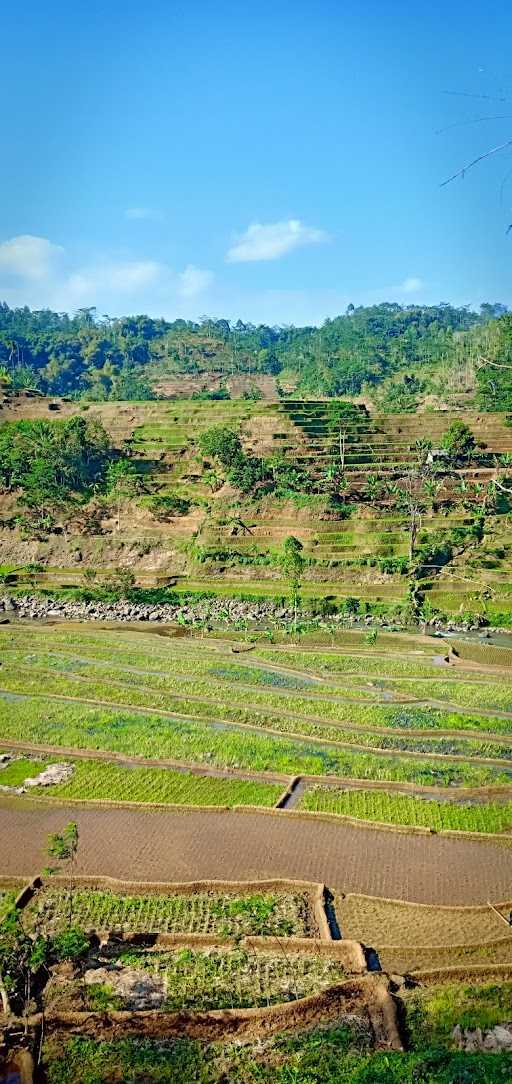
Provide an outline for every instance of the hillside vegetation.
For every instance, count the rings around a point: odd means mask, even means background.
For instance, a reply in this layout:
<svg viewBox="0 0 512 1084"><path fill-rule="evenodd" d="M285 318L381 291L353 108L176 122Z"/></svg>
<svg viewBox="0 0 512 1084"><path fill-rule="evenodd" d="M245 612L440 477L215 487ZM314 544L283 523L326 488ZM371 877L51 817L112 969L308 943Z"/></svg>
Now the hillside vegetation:
<svg viewBox="0 0 512 1084"><path fill-rule="evenodd" d="M445 304L424 306L385 303L369 307L349 306L345 314L325 321L322 327L272 327L203 317L200 322L155 320L146 316L96 319L94 309L81 309L74 317L45 310L37 312L0 305L0 361L5 379L15 388L35 388L46 394L65 395L97 401L184 396L270 398L292 394L304 398L366 396L376 409L393 413L414 410L419 402L432 400L462 405L468 400L486 411L512 408L512 369L503 367L510 363L512 350L512 319L502 304L482 305L479 313Z"/></svg>
<svg viewBox="0 0 512 1084"><path fill-rule="evenodd" d="M146 602L171 602L182 591L294 600L325 614L341 605L347 613L378 613L427 620L439 611L506 625L511 608L509 588L511 556L510 515L512 431L506 414L448 413L375 415L348 402L196 402L92 405L8 395L0 416L0 495L5 583L76 588L88 597L137 597L137 588L153 589Z"/></svg>
<svg viewBox="0 0 512 1084"><path fill-rule="evenodd" d="M268 328L205 318L198 324L141 317L96 321L92 310L82 310L76 317L4 307L0 307L0 359L4 394L0 409L0 525L4 563L0 572L7 587L66 591L84 601L127 599L155 605L206 596L267 600L295 622L313 614L318 622L338 610L352 617L377 615L400 621L445 619L452 614L468 623L508 625L512 611L510 515L512 488L512 317L499 305L482 306L480 314L446 305L427 308L387 305L355 309L319 328Z"/></svg>

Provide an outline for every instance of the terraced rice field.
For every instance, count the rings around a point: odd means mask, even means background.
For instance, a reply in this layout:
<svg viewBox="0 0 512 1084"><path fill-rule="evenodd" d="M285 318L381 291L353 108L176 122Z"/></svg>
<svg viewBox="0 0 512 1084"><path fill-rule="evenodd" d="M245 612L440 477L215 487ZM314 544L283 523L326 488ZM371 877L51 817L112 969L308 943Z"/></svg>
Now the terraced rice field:
<svg viewBox="0 0 512 1084"><path fill-rule="evenodd" d="M183 400L170 404L166 402L118 404L94 404L93 413L104 422L117 448L131 455L136 470L164 494L174 493L194 502L195 512L169 525L150 520L144 523L144 538L156 546L169 535L172 544L187 550L187 574L175 590L209 592L219 597L273 598L290 596L287 583L270 567L285 536L296 532L303 543L308 562L301 594L306 599L355 597L370 602L375 612L406 601L407 583L399 561L407 562L407 517L386 500L361 508L350 496L364 491L371 476L386 484L398 480L415 459L415 442L427 438L439 443L458 412L443 411L414 415L370 415L362 408L347 419L345 469L348 521L316 516L315 500L322 504L322 496L310 496L305 507L287 500L247 501L244 513L251 521L251 535L234 537L222 515L206 517L199 505L212 497L197 456L197 437L213 424L233 426L242 432L246 446L266 456L277 455L314 476L332 464L337 455L337 437L328 405L323 402L201 402ZM471 552L453 567L439 572L428 595L432 602L448 613L485 611L494 625L509 620L512 603L507 587L511 564L509 525L504 511L486 516L484 541L479 545L477 570ZM471 530L472 514L458 493L453 507L435 511L432 506L424 511L418 542L424 544ZM482 415L464 411L465 420L490 454L511 452L512 440L506 414ZM41 587L83 585L83 572L74 566L46 568L38 573L19 573L18 582ZM25 399L5 405L6 417L47 417L49 401ZM115 540L127 546L140 543L140 530L128 515ZM459 469L460 480L488 482L490 465L473 464ZM142 582L154 585L165 578L162 573L145 570L142 561L137 570ZM77 405L63 400L59 405L61 418L76 414ZM208 565L192 559L199 526L199 542ZM113 552L106 554L101 534L92 543L109 563ZM488 601L477 598L483 584L489 587ZM101 558L97 583L109 570ZM256 567L248 567L247 556L257 557ZM446 477L446 490L452 492L454 479ZM226 551L230 555L228 567L220 558Z"/></svg>
<svg viewBox="0 0 512 1084"><path fill-rule="evenodd" d="M282 786L261 782L203 776L166 769L136 767L128 768L106 763L88 761L74 763L73 775L69 781L54 786L49 790L42 787L31 788L35 795L67 799L120 802L127 801L139 803L170 804L212 807L216 806L229 807L239 805L274 806L283 790Z"/></svg>
<svg viewBox="0 0 512 1084"><path fill-rule="evenodd" d="M387 824L428 828L433 831L451 830L480 833L497 833L509 831L512 827L512 801L501 803L467 803L455 804L428 799L363 790L343 790L317 786L305 792L298 807L311 812L325 812L337 815Z"/></svg>
<svg viewBox="0 0 512 1084"><path fill-rule="evenodd" d="M160 637L138 630L107 630L94 626L6 626L0 627L0 746L20 758L0 770L0 783L11 779L17 784L40 763L57 758L74 766L71 779L11 803L9 815L25 837L32 810L48 808L77 810L71 803L105 803L105 817L114 815L113 804L136 803L149 811L153 805L197 806L199 838L212 842L212 859L235 870L238 861L252 878L265 870L301 870L278 849L290 850L296 832L321 840L319 855L306 859L307 873L327 882L378 892L382 870L361 871L351 856L346 882L326 848L364 831L333 820L313 826L314 814L331 814L407 829L416 826L438 834L448 830L501 837L501 842L478 844L480 851L461 851L461 867L453 869L456 901L491 889L485 880L480 890L469 870L471 853L488 869L491 852L499 865L491 874L492 897L506 896L505 872L512 857L512 702L503 655L492 654L492 663L454 654L437 640L411 635L383 635L381 642L366 643L362 634L344 633L324 644L230 640L214 637ZM398 881L394 869L384 879L388 895L407 895L408 874L413 898L421 898L424 855L440 849L440 839L403 839L417 850L417 865L407 855L407 873ZM199 807L274 807L283 807L271 817L250 822L248 813L234 812L229 831L236 853L228 860L210 812ZM176 871L181 864L141 843L151 822L134 813L133 827L152 876L159 877L159 867ZM185 866L197 875L190 854L189 820L175 817L172 829L186 834ZM5 855L3 872L27 873L25 858ZM107 855L101 870L109 873L111 864L126 877L126 848L123 843L121 866ZM366 827L363 848L376 845L380 834ZM266 848L270 837L280 841L275 857ZM389 839L390 854L397 856L403 844ZM91 850L84 867L94 874ZM252 825L249 847L242 827Z"/></svg>
<svg viewBox="0 0 512 1084"><path fill-rule="evenodd" d="M432 641L431 656L400 638L394 651L379 655L375 650L311 650L259 646L234 660L231 644L216 640L160 640L137 633L128 638L97 629L67 630L57 626L50 630L2 629L2 668L0 674L0 741L20 740L37 745L98 750L231 768L302 775L333 775L349 778L446 786L506 786L512 783L512 712L507 714L508 690L499 671L449 666L450 680L439 681L439 646ZM460 710L431 707L443 692ZM397 673L407 673L407 680L396 681ZM470 700L471 714L463 705Z"/></svg>
<svg viewBox="0 0 512 1084"><path fill-rule="evenodd" d="M344 936L378 946L382 944L406 945L411 944L425 945L429 944L448 947L452 944L474 944L498 939L507 933L507 926L488 904L476 907L438 906L434 907L393 899L378 898L355 893L336 898L336 912ZM497 905L497 911L507 917L509 907Z"/></svg>
<svg viewBox="0 0 512 1084"><path fill-rule="evenodd" d="M477 904L507 898L512 880L512 848L494 840L407 834L325 820L269 811L180 810L167 811L150 808L81 806L0 797L0 813L5 842L2 853L1 874L28 878L47 864L45 849L48 833L59 831L71 819L79 824L80 844L75 873L94 877L100 875L149 881L181 881L219 879L295 878L321 882L336 890L440 904ZM432 870L441 870L441 875L433 877Z"/></svg>
<svg viewBox="0 0 512 1084"><path fill-rule="evenodd" d="M362 941L377 951L382 969L399 974L451 968L489 968L506 966L512 974L512 927L507 923L512 905L507 903L477 907L434 907L349 893L345 896L335 898L336 913L343 936Z"/></svg>

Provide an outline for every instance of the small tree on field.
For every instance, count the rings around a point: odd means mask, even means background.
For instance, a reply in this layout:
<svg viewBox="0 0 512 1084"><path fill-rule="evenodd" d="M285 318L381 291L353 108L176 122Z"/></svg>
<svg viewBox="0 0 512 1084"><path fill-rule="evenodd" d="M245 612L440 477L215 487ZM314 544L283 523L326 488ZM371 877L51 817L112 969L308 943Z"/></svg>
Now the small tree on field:
<svg viewBox="0 0 512 1084"><path fill-rule="evenodd" d="M79 841L79 831L76 822L69 822L60 833L53 833L48 836L47 852L49 857L57 860L60 866L48 867L44 872L51 876L56 873L60 867L67 871L69 878L68 891L69 901L68 924L71 928L73 911L73 878L74 866L77 854Z"/></svg>
<svg viewBox="0 0 512 1084"><path fill-rule="evenodd" d="M126 598L130 590L135 586L136 578L132 570L124 567L118 567L109 572L104 581L106 588L115 592L122 598Z"/></svg>
<svg viewBox="0 0 512 1084"><path fill-rule="evenodd" d="M409 540L409 562L413 561L415 552L418 533L425 508L423 496L425 480L424 473L421 468L415 468L406 474L402 485L394 484L389 487L389 491L396 499L396 507L407 517Z"/></svg>
<svg viewBox="0 0 512 1084"><path fill-rule="evenodd" d="M294 536L290 536L284 540L282 555L280 555L279 562L282 570L289 584L292 594L294 613L294 629L296 632L297 626L297 617L298 599L301 582L306 562L303 553L303 544Z"/></svg>
<svg viewBox="0 0 512 1084"><path fill-rule="evenodd" d="M442 442L442 447L448 454L451 460L455 462L463 461L467 461L475 451L476 447L476 440L471 430L468 425L460 420L455 420L451 425L443 437Z"/></svg>

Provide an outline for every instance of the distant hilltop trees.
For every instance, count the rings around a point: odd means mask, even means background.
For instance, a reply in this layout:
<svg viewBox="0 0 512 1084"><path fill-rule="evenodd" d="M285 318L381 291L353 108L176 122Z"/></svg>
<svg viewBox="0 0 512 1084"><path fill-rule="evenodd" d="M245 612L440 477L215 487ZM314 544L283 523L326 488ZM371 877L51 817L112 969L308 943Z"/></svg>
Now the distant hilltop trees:
<svg viewBox="0 0 512 1084"><path fill-rule="evenodd" d="M198 321L155 319L142 315L114 319L85 307L72 316L47 310L14 309L0 303L0 379L14 390L32 388L45 394L69 396L93 401L155 399L155 386L164 374L194 376L213 374L221 382L238 374L274 376L278 394L285 394L289 385L297 397L357 396L368 391L382 395L382 409L414 410L417 395L434 390L461 383L475 394L482 409L506 410L512 408L512 317L502 303L484 303L478 312L444 303L434 306L383 304L367 307L349 305L345 314L325 321L321 327L267 326L204 316Z"/></svg>

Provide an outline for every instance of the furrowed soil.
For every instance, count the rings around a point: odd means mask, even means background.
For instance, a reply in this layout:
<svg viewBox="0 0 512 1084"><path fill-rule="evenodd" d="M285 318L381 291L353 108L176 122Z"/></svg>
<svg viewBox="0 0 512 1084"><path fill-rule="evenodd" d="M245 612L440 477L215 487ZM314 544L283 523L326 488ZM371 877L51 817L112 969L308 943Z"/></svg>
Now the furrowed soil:
<svg viewBox="0 0 512 1084"><path fill-rule="evenodd" d="M63 805L48 807L42 803L0 798L0 822L2 826L1 875L30 877L45 867L45 844L49 833L57 831L70 820L77 821L81 838L75 873L85 875L108 875L126 880L169 881L216 879L296 878L324 882L332 889L441 905L470 905L509 897L512 880L512 848L504 844L430 835L407 835L283 814L223 811L172 811L120 809L95 809Z"/></svg>

